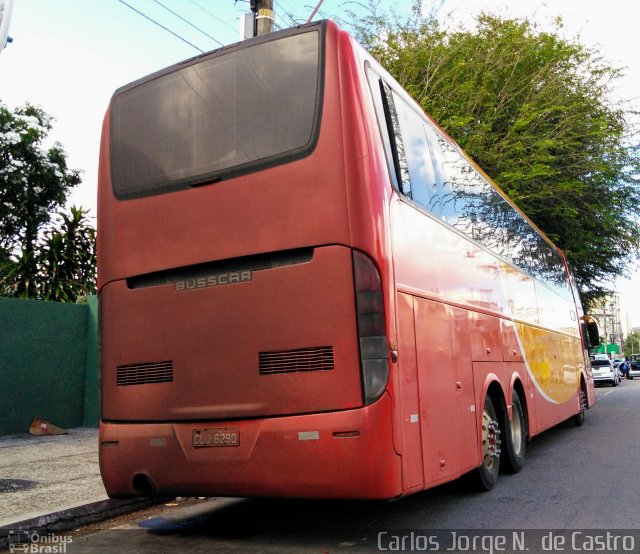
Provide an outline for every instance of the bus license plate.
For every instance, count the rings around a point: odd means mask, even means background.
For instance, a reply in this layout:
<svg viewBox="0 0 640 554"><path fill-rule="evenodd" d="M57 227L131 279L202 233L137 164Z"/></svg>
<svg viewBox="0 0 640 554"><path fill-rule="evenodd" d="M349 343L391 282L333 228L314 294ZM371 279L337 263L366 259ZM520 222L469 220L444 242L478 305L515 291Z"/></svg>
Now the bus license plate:
<svg viewBox="0 0 640 554"><path fill-rule="evenodd" d="M214 447L239 446L239 429L235 428L213 428L211 429L194 429L192 435L192 445L195 447Z"/></svg>

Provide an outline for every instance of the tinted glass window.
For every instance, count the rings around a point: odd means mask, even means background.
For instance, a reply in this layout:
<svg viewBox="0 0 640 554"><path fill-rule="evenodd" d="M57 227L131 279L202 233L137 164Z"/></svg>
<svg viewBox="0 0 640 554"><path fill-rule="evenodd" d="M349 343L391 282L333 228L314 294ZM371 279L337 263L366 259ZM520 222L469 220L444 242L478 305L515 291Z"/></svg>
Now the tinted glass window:
<svg viewBox="0 0 640 554"><path fill-rule="evenodd" d="M397 111L404 143L404 152L406 159L411 187L412 199L433 212L434 208L432 201L434 197L434 189L437 188L434 171L434 167L431 159L425 122L415 113L409 105L394 93L394 101Z"/></svg>
<svg viewBox="0 0 640 554"><path fill-rule="evenodd" d="M387 116L388 110L385 109L385 101L382 97L387 95L382 82L376 73L367 65L367 75L380 131L384 149L387 160L390 177L394 188L399 189L398 178L392 148L392 143L390 135L388 131Z"/></svg>
<svg viewBox="0 0 640 554"><path fill-rule="evenodd" d="M405 143L394 95L389 86L381 82L386 123L388 127L396 175L395 175L400 191L407 197L412 198L412 184L409 171Z"/></svg>
<svg viewBox="0 0 640 554"><path fill-rule="evenodd" d="M184 188L199 181L229 175L303 151L311 146L319 108L320 58L320 32L312 31L216 54L132 87L125 88L114 96L111 109L111 171L114 190L119 197L137 196Z"/></svg>
<svg viewBox="0 0 640 554"><path fill-rule="evenodd" d="M472 165L451 142L438 132L434 130L435 141L431 144L440 152L437 158L442 167L440 172L443 182L439 192L441 196L436 203L440 206L440 215L445 221L497 254L513 263L533 276L538 278L568 298L571 298L561 256L534 228Z"/></svg>
<svg viewBox="0 0 640 554"><path fill-rule="evenodd" d="M512 206L475 168L452 141L448 139L425 117L414 110L385 83L382 87L384 106L395 168L393 172L398 178L401 192L447 223L529 274L539 279L568 299L572 299L562 258L555 248L546 241L521 213ZM374 90L373 79L370 74L372 90Z"/></svg>

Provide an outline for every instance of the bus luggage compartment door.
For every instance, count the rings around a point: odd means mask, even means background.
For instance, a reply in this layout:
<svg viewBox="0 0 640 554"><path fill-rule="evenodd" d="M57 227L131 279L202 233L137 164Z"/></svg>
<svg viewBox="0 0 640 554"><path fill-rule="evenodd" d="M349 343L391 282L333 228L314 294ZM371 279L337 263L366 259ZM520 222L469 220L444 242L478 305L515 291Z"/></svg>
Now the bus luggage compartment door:
<svg viewBox="0 0 640 554"><path fill-rule="evenodd" d="M246 265L253 260L244 258L242 271L221 271L219 265L212 265L211 274L202 276L202 265L197 278L186 278L176 269L147 278L116 281L104 286L101 292L101 314L103 419L117 421L169 421L258 417L347 409L362 406L362 400L351 249L339 246L309 249L307 257L273 257L278 261L265 269L262 255L254 269Z"/></svg>

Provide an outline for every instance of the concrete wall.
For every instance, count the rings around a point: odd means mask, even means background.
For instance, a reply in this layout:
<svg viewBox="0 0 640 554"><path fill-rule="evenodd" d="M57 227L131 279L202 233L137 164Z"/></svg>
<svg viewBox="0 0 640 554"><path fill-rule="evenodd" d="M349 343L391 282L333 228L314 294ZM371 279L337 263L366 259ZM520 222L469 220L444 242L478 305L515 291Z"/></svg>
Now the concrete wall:
<svg viewBox="0 0 640 554"><path fill-rule="evenodd" d="M97 299L92 296L87 304L69 304L4 298L0 298L0 435L26 433L33 418L42 418L59 427L98 426L98 395L97 378L98 356Z"/></svg>

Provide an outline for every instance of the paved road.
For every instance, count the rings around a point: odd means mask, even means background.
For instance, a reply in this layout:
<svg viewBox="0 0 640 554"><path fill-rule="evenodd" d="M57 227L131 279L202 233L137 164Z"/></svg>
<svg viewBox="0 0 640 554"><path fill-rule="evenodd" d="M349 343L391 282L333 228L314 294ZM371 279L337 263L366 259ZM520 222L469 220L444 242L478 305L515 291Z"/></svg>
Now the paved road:
<svg viewBox="0 0 640 554"><path fill-rule="evenodd" d="M535 438L529 445L525 468L518 475L501 475L496 489L489 493L469 493L459 481L395 502L360 502L211 499L204 501L191 500L139 514L133 519L116 521L75 535L66 552L335 552L378 551L379 532L387 532L381 546L398 546L387 542L395 535L437 529L442 530L491 529L513 530L536 529L598 529L603 530L640 529L640 380L633 380L614 388L606 386L597 389L598 404L588 412L584 427L578 428L567 422ZM640 551L640 532L636 532L634 551ZM492 551L487 542L486 548L477 547L475 551ZM429 544L412 544L425 551ZM537 544L529 550L538 551Z"/></svg>

